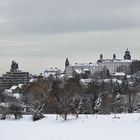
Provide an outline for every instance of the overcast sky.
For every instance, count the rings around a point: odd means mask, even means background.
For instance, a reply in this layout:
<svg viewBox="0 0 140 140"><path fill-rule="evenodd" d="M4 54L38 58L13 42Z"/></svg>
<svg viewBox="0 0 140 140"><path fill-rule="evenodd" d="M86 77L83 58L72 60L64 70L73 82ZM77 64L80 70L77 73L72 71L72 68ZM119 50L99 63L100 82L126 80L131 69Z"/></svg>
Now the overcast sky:
<svg viewBox="0 0 140 140"><path fill-rule="evenodd" d="M0 74L4 73L9 70L10 64L12 60L18 61L20 68L24 71L28 71L32 73L39 73L45 70L46 68L55 67L63 68L64 64L65 58L68 57L71 63L78 62L96 62L101 52L104 56L104 58L112 58L113 53L117 53L116 54L118 58L123 58L124 52L128 47L131 52L132 58L136 59L140 59L140 0L0 0Z"/></svg>

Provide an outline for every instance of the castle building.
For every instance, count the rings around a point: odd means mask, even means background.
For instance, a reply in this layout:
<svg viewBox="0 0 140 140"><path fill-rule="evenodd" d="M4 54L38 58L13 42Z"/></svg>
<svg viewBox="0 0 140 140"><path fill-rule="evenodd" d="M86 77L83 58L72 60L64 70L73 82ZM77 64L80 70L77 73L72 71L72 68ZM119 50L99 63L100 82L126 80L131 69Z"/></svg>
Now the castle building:
<svg viewBox="0 0 140 140"><path fill-rule="evenodd" d="M3 89L9 89L13 86L16 86L20 84L28 84L29 82L29 72L21 72L23 71L19 70L18 63L17 63L13 61L12 62L11 68L9 72L6 72L6 74L3 74L0 78L0 87Z"/></svg>
<svg viewBox="0 0 140 140"><path fill-rule="evenodd" d="M121 72L128 73L129 71L129 67L132 62L131 57L130 51L127 49L125 52L124 59L117 59L116 54L113 54L113 58L111 59L105 59L103 58L103 54L100 55L100 59L95 63L76 63L73 65L70 64L68 60L68 57L65 63L65 71L67 76L72 76L74 72L79 73L79 74L88 71L91 73L89 74L93 74L97 71L101 71L104 68L108 69L111 75L112 74L116 72Z"/></svg>
<svg viewBox="0 0 140 140"><path fill-rule="evenodd" d="M77 74L88 73L86 72L93 74L91 73L95 73L97 71L101 70L101 65L97 63L75 63L74 65L70 65L72 64L68 65L65 69L65 72L67 76L72 76L75 71Z"/></svg>
<svg viewBox="0 0 140 140"><path fill-rule="evenodd" d="M130 51L127 49L125 52L124 59L118 59L116 58L116 54L113 54L113 59L103 59L103 55L100 55L100 59L96 62L100 65L101 65L101 68L106 67L109 71L111 74L115 72L121 72L128 73L129 71L129 67L132 62L131 57Z"/></svg>

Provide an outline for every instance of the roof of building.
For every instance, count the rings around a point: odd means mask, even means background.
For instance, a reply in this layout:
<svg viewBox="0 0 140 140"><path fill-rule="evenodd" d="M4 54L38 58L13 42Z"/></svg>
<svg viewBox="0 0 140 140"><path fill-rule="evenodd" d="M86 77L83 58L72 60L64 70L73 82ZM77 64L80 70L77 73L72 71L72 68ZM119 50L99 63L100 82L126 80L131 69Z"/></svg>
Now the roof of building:
<svg viewBox="0 0 140 140"><path fill-rule="evenodd" d="M123 72L116 72L111 75L113 76L125 76L125 73Z"/></svg>
<svg viewBox="0 0 140 140"><path fill-rule="evenodd" d="M91 67L89 66L95 67L93 66L98 66L98 64L97 63L93 63L89 62L91 63L79 63L71 64L68 66L73 66L77 67L75 66L80 67L88 66Z"/></svg>
<svg viewBox="0 0 140 140"><path fill-rule="evenodd" d="M124 59L126 60L122 59L106 59L100 60L100 59L96 62L100 63L98 62L118 62L122 63L120 62L125 63L131 63L132 61L133 60Z"/></svg>
<svg viewBox="0 0 140 140"><path fill-rule="evenodd" d="M10 90L14 90L19 87L17 86L12 86L10 89Z"/></svg>
<svg viewBox="0 0 140 140"><path fill-rule="evenodd" d="M105 79L104 82L110 82L112 80L113 83L118 82L120 85L122 82L122 80L120 80L113 78L115 79Z"/></svg>
<svg viewBox="0 0 140 140"><path fill-rule="evenodd" d="M56 68L49 68L51 69L47 69L43 72L45 73L46 72L55 72L62 71L60 69Z"/></svg>
<svg viewBox="0 0 140 140"><path fill-rule="evenodd" d="M44 77L46 77L46 78L50 76L51 75L55 76L57 74L61 74L61 70L57 68L51 68L44 71Z"/></svg>
<svg viewBox="0 0 140 140"><path fill-rule="evenodd" d="M77 74L81 74L82 72L82 70L80 69L75 69L75 71Z"/></svg>

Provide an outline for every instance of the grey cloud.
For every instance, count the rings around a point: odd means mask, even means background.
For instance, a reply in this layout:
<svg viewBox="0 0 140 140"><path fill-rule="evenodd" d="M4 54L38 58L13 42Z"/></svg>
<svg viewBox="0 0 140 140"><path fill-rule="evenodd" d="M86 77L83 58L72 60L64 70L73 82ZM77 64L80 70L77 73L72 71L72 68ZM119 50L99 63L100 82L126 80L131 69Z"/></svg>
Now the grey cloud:
<svg viewBox="0 0 140 140"><path fill-rule="evenodd" d="M81 32L101 30L107 30L120 29L125 28L140 27L140 15L137 13L140 13L140 1L136 0L104 0L66 0L11 0L5 0L9 4L5 8L8 12L5 13L5 17L10 21L4 25L3 30L11 35L10 33L13 32L13 34L46 34L53 33L72 32L76 32L74 31Z"/></svg>
<svg viewBox="0 0 140 140"><path fill-rule="evenodd" d="M90 61L95 62L98 58L100 53L104 53L104 57L108 58L112 57L112 53L116 53L118 58L122 58L124 52L127 47L132 51L132 57L139 58L139 50L140 42L139 44L140 36L139 38L140 30L140 0L0 0L0 58L1 68L3 73L8 66L9 68L9 63L14 59L22 63L22 65L26 67L27 70L36 72L36 70L40 72L43 68L47 67L56 66L62 66L66 57L70 57L71 62L88 62ZM35 66L38 64L40 66Z"/></svg>

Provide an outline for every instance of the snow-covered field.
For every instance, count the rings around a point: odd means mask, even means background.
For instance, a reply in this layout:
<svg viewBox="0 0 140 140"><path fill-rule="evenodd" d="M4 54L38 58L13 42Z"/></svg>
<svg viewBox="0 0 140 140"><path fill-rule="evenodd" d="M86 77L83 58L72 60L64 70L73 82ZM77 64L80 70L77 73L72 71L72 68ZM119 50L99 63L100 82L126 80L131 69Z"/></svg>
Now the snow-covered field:
<svg viewBox="0 0 140 140"><path fill-rule="evenodd" d="M20 120L6 119L8 120L0 120L0 140L140 140L140 114L122 114L120 115L116 115L120 117L120 119L113 119L114 115L97 115L99 116L93 115L80 115L78 119L73 118L75 117L70 117L68 121L64 121L58 117L58 121L56 115L47 115L47 117L41 120L36 122L32 122L31 117L32 116L25 116Z"/></svg>

